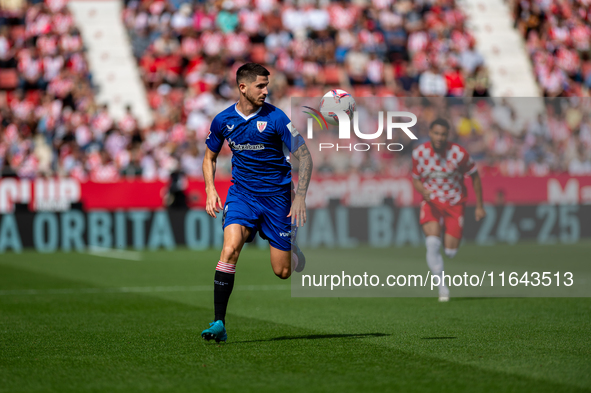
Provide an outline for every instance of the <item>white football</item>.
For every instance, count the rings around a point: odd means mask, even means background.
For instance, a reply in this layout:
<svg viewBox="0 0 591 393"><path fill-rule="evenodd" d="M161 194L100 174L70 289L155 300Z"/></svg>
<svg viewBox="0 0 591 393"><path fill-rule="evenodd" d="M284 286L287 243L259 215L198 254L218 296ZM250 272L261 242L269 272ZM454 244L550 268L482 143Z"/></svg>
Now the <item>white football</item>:
<svg viewBox="0 0 591 393"><path fill-rule="evenodd" d="M356 108L356 103L353 97L346 91L339 89L333 89L326 93L321 100L320 105L320 111L328 123L334 125L338 125L338 117L335 112L338 110L344 111L348 116L351 119Z"/></svg>

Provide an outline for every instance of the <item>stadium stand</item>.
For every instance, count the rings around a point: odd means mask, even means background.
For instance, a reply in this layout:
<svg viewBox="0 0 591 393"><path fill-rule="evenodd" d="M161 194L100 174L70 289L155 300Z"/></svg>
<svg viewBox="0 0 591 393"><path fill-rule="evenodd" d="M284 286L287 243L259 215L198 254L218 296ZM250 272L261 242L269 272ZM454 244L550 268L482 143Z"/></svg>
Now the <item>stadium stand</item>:
<svg viewBox="0 0 591 393"><path fill-rule="evenodd" d="M123 3L119 1L69 1L68 6L78 26L84 41L89 68L92 74L93 85L97 86L95 100L99 103L109 103L109 112L114 119L119 120L126 115L126 107L132 103L133 113L137 118L141 127L149 126L152 121L150 109L147 102L146 93L132 52L127 33L120 16Z"/></svg>
<svg viewBox="0 0 591 393"><path fill-rule="evenodd" d="M100 113L94 110L93 94L82 39L63 0L36 3L12 2L10 7L3 5L0 21L0 88L4 89L0 97L0 136L1 172L3 176L11 174L26 177L57 173L83 177L95 168L74 157L80 157L82 148L101 135L93 134L88 125L100 119Z"/></svg>
<svg viewBox="0 0 591 393"><path fill-rule="evenodd" d="M475 38L478 51L482 53L488 68L491 81L491 96L500 97L539 97L540 93L532 70L532 66L528 55L524 49L525 45L524 39L519 32L513 28L512 10L505 0L457 0L458 4L465 13L468 27Z"/></svg>
<svg viewBox="0 0 591 393"><path fill-rule="evenodd" d="M290 114L290 97L318 97L333 86L349 90L356 98L365 96L390 97L489 97L491 88L486 64L466 26L466 18L453 0L405 1L380 0L362 1L279 2L272 0L245 0L186 3L179 0L161 1L126 1L122 15L152 110L153 123L142 128L130 110L117 122L108 115L108 108L95 102L96 90L89 73L82 38L63 0L44 2L21 3L2 10L0 34L0 151L2 176L60 175L106 182L139 175L145 180L166 179L179 168L192 177L200 177L203 143L212 117L237 99L234 77L237 67L248 60L265 64L273 73L269 101ZM483 100L471 114L452 113L456 139L465 144L484 170L507 175L542 175L552 172L591 173L591 132L586 99L567 107L549 104L546 115L525 124L506 102ZM391 155L378 153L342 164L338 154L317 159L317 174L363 172L410 175L409 154ZM567 77L568 87L557 94L552 88L547 95L585 96L591 80L588 67ZM548 46L562 35L560 29L546 37L547 28L539 27L539 38L527 38L530 54L546 59L553 56ZM221 153L218 169L222 175L231 172L227 145ZM532 37L537 30L524 23L521 15L515 23ZM571 51L575 42L557 47ZM582 7L574 7L570 12L580 14ZM589 59L577 54L583 66ZM553 69L569 63L557 62Z"/></svg>
<svg viewBox="0 0 591 393"><path fill-rule="evenodd" d="M186 3L133 1L128 2L123 15L155 115L157 125L181 135L185 132L195 132L196 140L203 140L214 115L237 99L234 78L235 69L246 61L260 62L272 69L273 78L269 100L290 115L290 97L304 96L317 97L333 87L345 88L355 96L466 96L485 97L489 95L489 82L482 56L476 51L473 38L465 28L464 16L452 1L440 1L432 4L408 1L396 2L386 0L363 3L343 1L315 2L231 1L190 4ZM219 166L229 171L229 161ZM226 149L222 157L230 152Z"/></svg>
<svg viewBox="0 0 591 393"><path fill-rule="evenodd" d="M590 2L585 0L563 1L513 0L513 16L515 20L515 26L526 39L528 52L534 65L534 72L545 97L573 97L588 96L591 85L591 9Z"/></svg>

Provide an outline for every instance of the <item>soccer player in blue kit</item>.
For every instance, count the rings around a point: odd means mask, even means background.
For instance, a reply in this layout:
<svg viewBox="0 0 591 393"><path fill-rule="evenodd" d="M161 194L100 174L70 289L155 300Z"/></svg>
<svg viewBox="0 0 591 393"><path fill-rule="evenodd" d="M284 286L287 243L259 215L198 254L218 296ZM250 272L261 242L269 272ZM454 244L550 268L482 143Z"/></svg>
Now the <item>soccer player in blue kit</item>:
<svg viewBox="0 0 591 393"><path fill-rule="evenodd" d="M305 258L295 243L295 234L298 226L302 226L306 220L305 198L312 171L312 159L303 139L283 111L265 102L270 72L258 63L246 63L237 70L236 79L240 93L239 101L220 113L213 119L206 143L207 147L203 163L203 170L207 196L206 210L209 215L215 218L222 205L214 184L216 160L225 139L232 150L232 185L229 190L223 212L224 241L214 280L214 322L210 323L210 327L202 332L202 337L206 340L226 341L225 316L228 302L233 288L236 264L244 244L253 240L257 232L270 243L270 258L274 273L281 279L289 278L293 269L298 272L303 270ZM297 190L293 196L291 176L290 151L299 161L299 177Z"/></svg>

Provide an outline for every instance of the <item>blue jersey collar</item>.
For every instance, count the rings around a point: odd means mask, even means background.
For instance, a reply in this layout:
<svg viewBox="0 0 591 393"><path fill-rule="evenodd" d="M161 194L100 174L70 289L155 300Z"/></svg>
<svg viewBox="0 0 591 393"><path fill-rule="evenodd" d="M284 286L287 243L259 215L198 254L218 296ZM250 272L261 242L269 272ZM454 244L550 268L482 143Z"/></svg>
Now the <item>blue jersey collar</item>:
<svg viewBox="0 0 591 393"><path fill-rule="evenodd" d="M248 116L246 116L237 109L237 103L235 103L234 106L235 111L245 120L249 120L251 118L255 116L260 112L263 107L262 105L257 111L256 111Z"/></svg>

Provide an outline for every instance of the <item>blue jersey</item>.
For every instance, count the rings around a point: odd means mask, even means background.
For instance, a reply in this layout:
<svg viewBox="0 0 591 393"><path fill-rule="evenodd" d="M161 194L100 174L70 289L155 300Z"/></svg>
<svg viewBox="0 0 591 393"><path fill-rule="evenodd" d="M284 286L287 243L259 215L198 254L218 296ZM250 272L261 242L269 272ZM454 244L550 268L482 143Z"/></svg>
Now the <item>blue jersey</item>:
<svg viewBox="0 0 591 393"><path fill-rule="evenodd" d="M264 103L262 107L247 117L238 111L235 104L221 112L213 119L209 133L206 139L206 145L212 151L218 153L221 149L225 138L233 152L232 161L232 181L239 190L261 195L269 195L290 190L291 186L291 165L289 161L289 153L295 151L305 142L284 112L270 104Z"/></svg>

